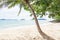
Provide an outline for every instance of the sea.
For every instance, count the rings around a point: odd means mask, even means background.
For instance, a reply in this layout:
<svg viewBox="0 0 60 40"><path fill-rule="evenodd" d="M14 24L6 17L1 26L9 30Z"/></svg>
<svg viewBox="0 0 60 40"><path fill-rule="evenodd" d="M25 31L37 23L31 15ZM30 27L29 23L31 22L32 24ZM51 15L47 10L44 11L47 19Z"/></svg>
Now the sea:
<svg viewBox="0 0 60 40"><path fill-rule="evenodd" d="M9 28L18 26L16 27L20 26L18 27L23 26L27 26L32 25L36 25L34 20L28 20L20 19L22 20L18 19L20 20L14 19L0 19L0 29L5 28ZM38 20L40 25L47 25L49 21L45 20Z"/></svg>

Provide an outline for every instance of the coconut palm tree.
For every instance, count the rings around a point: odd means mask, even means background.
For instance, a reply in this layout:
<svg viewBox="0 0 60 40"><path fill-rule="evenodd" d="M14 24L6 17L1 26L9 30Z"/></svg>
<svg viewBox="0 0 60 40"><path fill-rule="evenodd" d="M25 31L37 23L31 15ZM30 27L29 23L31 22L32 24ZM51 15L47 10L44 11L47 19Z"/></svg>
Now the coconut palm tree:
<svg viewBox="0 0 60 40"><path fill-rule="evenodd" d="M22 7L26 8L27 7L29 8L25 10L27 10L31 11L33 16L34 16L35 21L37 28L38 31L43 38L47 40L54 40L54 39L47 35L42 31L38 22L37 17L34 10L31 5L32 4L36 1L38 0L0 0L0 6L5 5L6 7L7 5L9 9L10 8L18 4L19 6L20 4L20 9L18 15L19 15Z"/></svg>

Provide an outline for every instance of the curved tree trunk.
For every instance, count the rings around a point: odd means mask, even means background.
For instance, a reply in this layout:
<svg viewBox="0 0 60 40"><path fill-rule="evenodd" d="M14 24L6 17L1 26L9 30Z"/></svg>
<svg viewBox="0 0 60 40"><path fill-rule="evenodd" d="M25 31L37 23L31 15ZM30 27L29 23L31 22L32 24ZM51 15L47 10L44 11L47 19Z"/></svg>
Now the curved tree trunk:
<svg viewBox="0 0 60 40"><path fill-rule="evenodd" d="M41 29L36 16L34 10L29 3L28 0L25 0L26 4L27 2L28 8L29 6L31 10L34 17L37 28L38 31L43 38L47 40L55 40L53 38L45 34Z"/></svg>

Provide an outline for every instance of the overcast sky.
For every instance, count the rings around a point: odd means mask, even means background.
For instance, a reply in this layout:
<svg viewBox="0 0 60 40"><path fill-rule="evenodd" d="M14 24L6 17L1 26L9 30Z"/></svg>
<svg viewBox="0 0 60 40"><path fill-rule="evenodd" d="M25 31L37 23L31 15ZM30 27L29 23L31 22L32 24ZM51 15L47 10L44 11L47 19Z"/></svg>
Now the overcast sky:
<svg viewBox="0 0 60 40"><path fill-rule="evenodd" d="M10 9L6 8L8 7L0 9L0 19L29 19L33 18L29 16L31 14L29 12L24 10L25 9L22 9L20 15L18 17L17 15L19 11L19 7L17 6L14 7Z"/></svg>
<svg viewBox="0 0 60 40"><path fill-rule="evenodd" d="M17 6L14 7L10 9L6 8L8 7L4 8L1 8L0 11L0 19L29 19L27 20L34 18L30 16L30 12L26 11L22 8L21 12L19 16L17 16L19 11L19 7ZM42 17L49 20L51 20L46 16Z"/></svg>

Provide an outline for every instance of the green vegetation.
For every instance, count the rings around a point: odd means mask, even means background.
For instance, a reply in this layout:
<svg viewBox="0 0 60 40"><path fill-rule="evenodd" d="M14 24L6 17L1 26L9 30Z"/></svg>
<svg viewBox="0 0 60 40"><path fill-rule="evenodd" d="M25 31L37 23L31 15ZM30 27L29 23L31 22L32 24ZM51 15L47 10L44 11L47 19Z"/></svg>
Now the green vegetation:
<svg viewBox="0 0 60 40"><path fill-rule="evenodd" d="M49 15L48 17L51 18L56 19L54 20L59 21L60 19L60 0L37 0L32 4L31 5L35 12L37 16L44 17L42 16L46 15L46 12L49 12L48 16ZM26 9L28 9L27 6Z"/></svg>
<svg viewBox="0 0 60 40"><path fill-rule="evenodd" d="M33 8L37 17L40 16L40 17L43 17L43 15L46 15L47 10L49 12L49 16L48 17L50 18L51 16L53 19L57 20L57 18L55 18L57 14L58 16L60 16L60 0L29 0L29 2L31 4L32 8ZM21 8L23 7L26 10L31 12L31 11L28 6L24 0L5 0L5 1L8 1L5 3L3 5L5 4L5 5L8 5L8 8L10 8L13 7L18 4L20 5L20 11L19 12L20 14ZM2 5L1 3L0 5ZM1 1L1 0L0 0ZM4 1L4 0L3 1ZM8 3L8 4L7 4ZM1 6L0 6L1 7ZM31 15L32 15L32 14ZM59 19L60 19L60 18Z"/></svg>
<svg viewBox="0 0 60 40"><path fill-rule="evenodd" d="M47 10L49 13L49 17L55 18L56 20L60 20L60 0L0 0L0 7L4 6L4 5L9 7L7 8L11 8L15 6L15 5L19 5L20 7L20 9L18 15L19 15L22 7L26 10L32 12L31 16L32 15L33 15L35 20L36 26L37 24L37 29L38 31L44 39L50 40L54 40L54 39L47 35L43 32L42 31L40 27L38 22L37 17L38 16L43 17L41 16L46 15Z"/></svg>
<svg viewBox="0 0 60 40"><path fill-rule="evenodd" d="M52 21L56 22L60 22L60 16L57 15L53 18L56 19Z"/></svg>

